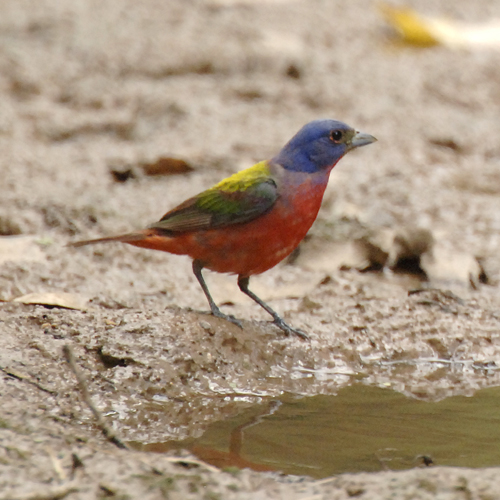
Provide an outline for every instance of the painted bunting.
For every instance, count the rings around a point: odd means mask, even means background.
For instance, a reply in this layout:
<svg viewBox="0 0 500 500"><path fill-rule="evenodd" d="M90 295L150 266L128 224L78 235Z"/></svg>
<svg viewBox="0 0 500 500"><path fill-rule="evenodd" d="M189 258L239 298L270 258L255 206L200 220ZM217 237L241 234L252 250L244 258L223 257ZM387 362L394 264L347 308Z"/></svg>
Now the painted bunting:
<svg viewBox="0 0 500 500"><path fill-rule="evenodd" d="M272 316L274 324L287 334L295 334L304 339L308 338L307 334L290 326L270 307L249 289L250 277L268 270L288 256L298 245L316 219L332 168L348 151L377 141L373 136L356 131L342 122L331 120L318 120L306 124L273 159L260 162L223 180L214 186L182 203L168 212L157 222L145 229L122 235L77 242L70 245L77 247L89 244L117 241L141 247L190 256L193 260L193 272L202 288L214 316L228 320L242 327L239 320L221 312L211 296L202 274L202 269L207 268L216 272L237 274L239 289L262 307Z"/></svg>

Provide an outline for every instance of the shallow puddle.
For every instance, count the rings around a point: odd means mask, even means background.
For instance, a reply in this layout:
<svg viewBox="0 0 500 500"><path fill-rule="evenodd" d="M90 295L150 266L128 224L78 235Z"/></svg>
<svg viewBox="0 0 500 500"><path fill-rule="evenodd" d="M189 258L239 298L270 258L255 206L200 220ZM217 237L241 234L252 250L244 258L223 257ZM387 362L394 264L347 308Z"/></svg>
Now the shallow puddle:
<svg viewBox="0 0 500 500"><path fill-rule="evenodd" d="M235 418L218 422L210 426L200 439L193 440L148 444L135 443L134 447L150 451L163 452L173 449L186 448L202 459L219 467L248 467L258 470L278 470L290 474L308 475L319 478L345 472L373 471L403 469L429 464L470 467L500 466L500 388L491 388L478 391L473 397L457 396L433 403L411 399L391 390L361 385L342 388L336 396L319 396L300 398L285 396L278 400L269 400L255 407L245 410Z"/></svg>

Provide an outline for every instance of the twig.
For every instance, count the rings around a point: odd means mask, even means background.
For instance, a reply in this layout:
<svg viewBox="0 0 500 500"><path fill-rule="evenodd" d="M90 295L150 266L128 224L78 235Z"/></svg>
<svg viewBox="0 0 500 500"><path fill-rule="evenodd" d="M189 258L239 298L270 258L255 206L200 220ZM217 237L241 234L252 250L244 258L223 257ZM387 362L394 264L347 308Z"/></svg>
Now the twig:
<svg viewBox="0 0 500 500"><path fill-rule="evenodd" d="M378 361L373 364L384 366L388 366L402 364L414 365L423 364L431 364L454 365L469 365L476 369L491 370L499 370L500 368L499 366L487 365L472 359L460 360L455 360L432 358L423 358L419 359L396 360L382 361Z"/></svg>
<svg viewBox="0 0 500 500"><path fill-rule="evenodd" d="M26 382L34 386L43 391L52 395L56 395L57 392L46 388L37 382L33 381L27 376L16 371L11 370L0 366L0 371L11 377L16 379L22 381Z"/></svg>
<svg viewBox="0 0 500 500"><path fill-rule="evenodd" d="M188 458L170 457L163 457L163 460L175 464L179 465L186 464L190 465L197 466L204 468L211 472L221 472L221 469L213 466L207 463L200 460Z"/></svg>
<svg viewBox="0 0 500 500"><path fill-rule="evenodd" d="M321 374L328 375L338 375L350 377L354 377L359 375L359 372L348 372L331 370L315 369L305 368L303 367L296 370L301 373L314 373L321 372Z"/></svg>
<svg viewBox="0 0 500 500"><path fill-rule="evenodd" d="M80 371L77 365L72 351L70 345L65 345L63 348L63 353L67 361L77 380L79 389L85 402L93 414L98 426L105 437L109 441L119 448L122 449L129 449L127 445L119 438L117 436L113 430L108 426L100 412L94 404L88 390L86 381L83 375Z"/></svg>
<svg viewBox="0 0 500 500"><path fill-rule="evenodd" d="M61 500L69 494L78 491L79 489L74 482L67 483L69 484L49 488L45 490L36 489L37 491L26 494L16 495L14 491L7 492L7 494L0 497L0 500Z"/></svg>

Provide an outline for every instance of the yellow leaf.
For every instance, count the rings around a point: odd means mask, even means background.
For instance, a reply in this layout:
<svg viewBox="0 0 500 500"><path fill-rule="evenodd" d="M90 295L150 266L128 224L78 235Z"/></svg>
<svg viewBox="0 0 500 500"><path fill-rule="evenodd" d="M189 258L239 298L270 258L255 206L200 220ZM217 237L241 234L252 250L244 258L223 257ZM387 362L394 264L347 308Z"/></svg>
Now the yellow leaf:
<svg viewBox="0 0 500 500"><path fill-rule="evenodd" d="M402 42L412 45L423 47L427 47L440 44L440 42L433 32L432 27L425 18L422 17L412 9L401 7L395 7L388 4L382 3L379 7L387 22L396 32Z"/></svg>

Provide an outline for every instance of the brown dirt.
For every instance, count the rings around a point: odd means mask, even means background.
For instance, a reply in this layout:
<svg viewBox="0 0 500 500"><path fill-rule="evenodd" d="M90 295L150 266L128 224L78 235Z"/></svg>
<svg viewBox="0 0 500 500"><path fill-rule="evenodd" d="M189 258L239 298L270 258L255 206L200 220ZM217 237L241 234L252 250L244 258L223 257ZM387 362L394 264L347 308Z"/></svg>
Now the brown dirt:
<svg viewBox="0 0 500 500"><path fill-rule="evenodd" d="M48 1L17 1L0 5L0 186L0 300L0 368L0 499L183 498L403 498L498 498L500 470L439 468L340 476L322 481L249 471L222 472L186 457L117 450L101 437L62 355L62 346L71 344L97 406L125 440L149 442L199 435L209 423L239 412L236 397L256 405L260 397L282 394L333 394L354 380L390 388L418 398L438 399L500 384L499 204L500 180L500 106L498 53L396 48L386 42L381 19L372 2L278 1ZM252 281L253 288L295 326L310 332L311 343L284 337L259 308L239 294L233 277L208 275L209 285L225 311L244 319L242 329L210 316L187 259L117 245L79 249L66 248L68 241L128 231L148 225L173 206L229 174L275 153L305 122L321 117L337 118L376 136L380 142L344 158L334 171L320 217L294 263L285 263ZM492 0L469 2L418 1L421 11L477 22L500 16L500 4ZM196 170L188 174L148 177L142 167L165 157L181 158ZM78 309L51 308L11 301L31 293L68 293ZM431 280L406 272L416 266ZM384 271L361 273L354 269L382 267ZM409 295L413 287L426 289Z"/></svg>

